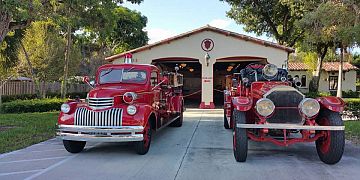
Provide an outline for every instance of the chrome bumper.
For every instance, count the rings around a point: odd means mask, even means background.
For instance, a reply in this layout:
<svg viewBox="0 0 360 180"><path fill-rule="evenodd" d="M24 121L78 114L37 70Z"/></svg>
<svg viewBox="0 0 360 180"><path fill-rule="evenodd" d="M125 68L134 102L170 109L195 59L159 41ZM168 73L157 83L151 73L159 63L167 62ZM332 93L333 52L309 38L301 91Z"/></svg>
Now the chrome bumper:
<svg viewBox="0 0 360 180"><path fill-rule="evenodd" d="M303 125L285 124L237 124L236 127L240 128L259 129L264 129L262 128L271 129L286 129L303 130L332 130L337 131L344 130L345 128L345 126L311 126Z"/></svg>
<svg viewBox="0 0 360 180"><path fill-rule="evenodd" d="M144 130L144 126L109 126L105 127L101 126L88 126L66 125L58 125L57 136L64 140L82 141L101 142L120 142L139 141L143 141L143 134L135 134L140 133Z"/></svg>

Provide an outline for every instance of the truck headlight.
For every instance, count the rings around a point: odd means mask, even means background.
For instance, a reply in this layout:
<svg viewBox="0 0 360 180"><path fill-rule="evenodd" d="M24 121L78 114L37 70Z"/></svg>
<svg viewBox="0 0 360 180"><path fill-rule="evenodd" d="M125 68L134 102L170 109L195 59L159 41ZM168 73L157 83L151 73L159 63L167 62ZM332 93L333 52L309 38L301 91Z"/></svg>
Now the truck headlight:
<svg viewBox="0 0 360 180"><path fill-rule="evenodd" d="M127 113L130 115L135 115L137 111L137 108L133 105L129 105L127 108Z"/></svg>
<svg viewBox="0 0 360 180"><path fill-rule="evenodd" d="M278 73L278 69L276 65L272 64L267 64L263 69L262 71L265 76L266 79L270 79L274 78L277 74Z"/></svg>
<svg viewBox="0 0 360 180"><path fill-rule="evenodd" d="M61 111L64 113L69 113L71 108L70 109L70 105L66 103L65 103L61 105Z"/></svg>
<svg viewBox="0 0 360 180"><path fill-rule="evenodd" d="M256 103L256 111L262 116L266 117L272 114L275 108L275 106L273 102L269 99L265 98L263 98L259 99Z"/></svg>
<svg viewBox="0 0 360 180"><path fill-rule="evenodd" d="M125 103L132 104L137 98L137 94L133 92L126 92L123 96L123 100Z"/></svg>
<svg viewBox="0 0 360 180"><path fill-rule="evenodd" d="M306 98L302 100L299 105L299 110L300 108L301 113L308 117L313 117L318 114L318 113L320 109L320 105L317 100L310 98Z"/></svg>

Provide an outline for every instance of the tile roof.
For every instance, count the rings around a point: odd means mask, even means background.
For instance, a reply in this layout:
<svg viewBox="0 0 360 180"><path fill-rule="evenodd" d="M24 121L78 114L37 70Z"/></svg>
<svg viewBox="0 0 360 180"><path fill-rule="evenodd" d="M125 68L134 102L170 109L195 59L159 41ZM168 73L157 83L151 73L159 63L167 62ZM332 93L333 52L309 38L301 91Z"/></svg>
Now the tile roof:
<svg viewBox="0 0 360 180"><path fill-rule="evenodd" d="M169 42L183 38L188 37L191 35L199 33L205 31L210 31L229 36L239 39L252 42L265 46L281 49L290 53L295 51L294 49L289 47L285 46L275 43L263 40L249 36L233 32L221 29L207 25L202 27L182 34L168 38L164 40L151 44L140 47L123 53L118 54L108 57L105 58L105 60L110 61L110 62L115 60L116 59L121 58L125 56L125 54L131 53L135 53L150 49L153 47L169 43Z"/></svg>
<svg viewBox="0 0 360 180"><path fill-rule="evenodd" d="M294 62L289 62L288 65L288 69L291 71L305 71L309 69L309 67L308 65L304 63ZM340 62L323 62L323 64L322 69L326 71L338 71L339 69ZM344 62L343 65L343 70L346 71L355 70L360 69L355 66L347 62Z"/></svg>

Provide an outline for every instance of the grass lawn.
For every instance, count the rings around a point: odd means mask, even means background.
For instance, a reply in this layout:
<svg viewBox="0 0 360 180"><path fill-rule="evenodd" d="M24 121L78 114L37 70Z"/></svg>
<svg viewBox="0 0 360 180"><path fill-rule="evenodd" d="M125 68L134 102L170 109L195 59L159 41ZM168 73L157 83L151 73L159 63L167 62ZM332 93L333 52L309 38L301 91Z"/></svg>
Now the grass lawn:
<svg viewBox="0 0 360 180"><path fill-rule="evenodd" d="M360 144L360 121L345 121L346 138L357 144Z"/></svg>
<svg viewBox="0 0 360 180"><path fill-rule="evenodd" d="M3 153L23 148L33 144L41 142L53 137L55 137L57 117L59 113L57 112L46 112L42 113L34 113L12 114L0 114L0 153Z"/></svg>

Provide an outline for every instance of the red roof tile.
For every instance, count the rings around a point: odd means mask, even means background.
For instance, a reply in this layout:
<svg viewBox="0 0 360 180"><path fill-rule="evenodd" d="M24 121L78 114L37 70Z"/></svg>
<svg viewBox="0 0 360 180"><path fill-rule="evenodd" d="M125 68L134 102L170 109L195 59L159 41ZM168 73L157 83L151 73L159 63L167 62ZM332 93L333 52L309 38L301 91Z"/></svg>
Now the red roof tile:
<svg viewBox="0 0 360 180"><path fill-rule="evenodd" d="M296 51L292 48L275 43L267 41L237 33L221 29L207 25L207 26L202 27L182 34L151 44L140 47L123 53L114 55L109 57L106 57L105 60L110 61L110 62L115 60L116 59L124 57L125 54L131 53L135 53L150 49L153 47L161 45L176 40L187 37L191 35L199 33L205 31L210 31L240 39L242 40L249 41L262 45L284 50L288 52L292 52Z"/></svg>
<svg viewBox="0 0 360 180"><path fill-rule="evenodd" d="M305 71L309 69L309 67L308 65L304 63L294 62L289 62L288 65L288 69L291 71ZM340 63L338 62L324 62L322 68L323 70L328 71L338 71ZM343 65L343 70L345 71L356 70L359 69L355 66L347 62L344 62Z"/></svg>

